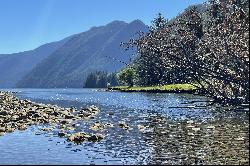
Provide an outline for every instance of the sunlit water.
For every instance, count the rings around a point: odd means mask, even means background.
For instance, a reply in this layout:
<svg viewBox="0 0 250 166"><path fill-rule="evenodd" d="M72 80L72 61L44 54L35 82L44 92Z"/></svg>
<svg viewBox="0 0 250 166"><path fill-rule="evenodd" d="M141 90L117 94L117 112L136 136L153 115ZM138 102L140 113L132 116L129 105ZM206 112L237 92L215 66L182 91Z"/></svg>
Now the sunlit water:
<svg viewBox="0 0 250 166"><path fill-rule="evenodd" d="M109 92L93 89L12 89L12 91L19 91L15 95L22 99L29 99L36 102L56 104L60 106L68 107L73 106L78 108L89 106L93 104L99 107L101 111L94 119L84 120L78 128L78 131L83 131L97 133L88 128L97 121L104 123L111 123L115 126L101 131L97 131L105 136L103 140L95 143L85 142L80 145L75 145L65 140L65 138L58 138L56 134L50 133L42 133L37 129L42 126L31 126L27 131L17 131L0 137L0 164L244 164L249 162L249 110L226 110L220 107L208 106L210 100L202 96L187 94L166 94ZM125 130L118 127L118 121L124 121L130 126L130 130ZM138 125L144 126L144 129L138 129Z"/></svg>

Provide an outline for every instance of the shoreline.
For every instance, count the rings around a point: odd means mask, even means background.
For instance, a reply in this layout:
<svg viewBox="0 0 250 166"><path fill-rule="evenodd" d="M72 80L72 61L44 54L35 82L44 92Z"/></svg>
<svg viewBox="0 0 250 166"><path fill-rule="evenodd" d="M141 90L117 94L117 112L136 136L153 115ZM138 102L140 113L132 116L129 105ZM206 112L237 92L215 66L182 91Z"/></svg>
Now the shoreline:
<svg viewBox="0 0 250 166"><path fill-rule="evenodd" d="M100 141L104 137L99 134L93 134L81 132L68 132L68 130L74 130L77 124L77 121L81 121L89 119L94 117L100 110L99 108L93 105L89 107L78 110L73 107L69 108L65 108L55 105L38 103L27 100L21 100L14 96L12 92L4 92L0 91L0 136L4 136L6 133L10 133L16 130L26 130L29 126L36 125L46 124L50 127L42 129L44 131L58 130L58 137L65 137L69 141L76 143L79 143L85 141Z"/></svg>
<svg viewBox="0 0 250 166"><path fill-rule="evenodd" d="M168 84L170 85L158 86L152 86L144 87L136 86L132 87L126 86L120 86L110 87L106 88L106 91L114 91L131 93L134 92L153 93L174 93L179 94L184 93L188 94L199 95L209 97L213 99L213 103L217 103L221 105L222 106L232 106L239 107L239 109L242 109L249 108L249 103L236 103L232 101L227 101L221 100L218 98L214 98L206 95L206 93L204 93L204 89L200 88L197 87L190 84Z"/></svg>
<svg viewBox="0 0 250 166"><path fill-rule="evenodd" d="M153 90L147 90L143 89L139 90L129 89L122 89L112 88L108 88L107 92L108 91L112 91L127 92L139 92L154 93L185 93L192 94L197 93L198 95L198 90L161 90L157 89Z"/></svg>
<svg viewBox="0 0 250 166"><path fill-rule="evenodd" d="M131 87L127 86L122 86L108 87L107 89L110 91L130 92L138 92L155 93L187 93L192 94L197 93L201 90L200 89L190 84L168 84L170 85L154 86L145 86L147 87L139 86L135 86Z"/></svg>

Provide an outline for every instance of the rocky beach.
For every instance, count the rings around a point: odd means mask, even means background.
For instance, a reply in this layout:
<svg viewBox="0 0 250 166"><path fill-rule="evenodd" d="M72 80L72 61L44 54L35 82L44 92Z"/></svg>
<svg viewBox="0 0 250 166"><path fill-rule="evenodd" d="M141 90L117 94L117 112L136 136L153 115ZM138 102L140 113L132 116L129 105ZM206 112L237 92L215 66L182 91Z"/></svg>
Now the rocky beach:
<svg viewBox="0 0 250 166"><path fill-rule="evenodd" d="M68 108L63 108L56 105L37 103L27 100L21 100L14 96L12 92L0 92L0 136L2 136L6 133L10 133L16 130L26 130L29 126L34 125L44 125L49 126L40 130L45 131L50 131L54 130L57 131L59 137L65 137L69 141L73 142L78 143L85 141L99 141L104 137L100 134L93 134L82 132L73 132L76 126L77 126L77 122L92 118L100 111L99 108L93 105L89 107L78 110L74 107Z"/></svg>

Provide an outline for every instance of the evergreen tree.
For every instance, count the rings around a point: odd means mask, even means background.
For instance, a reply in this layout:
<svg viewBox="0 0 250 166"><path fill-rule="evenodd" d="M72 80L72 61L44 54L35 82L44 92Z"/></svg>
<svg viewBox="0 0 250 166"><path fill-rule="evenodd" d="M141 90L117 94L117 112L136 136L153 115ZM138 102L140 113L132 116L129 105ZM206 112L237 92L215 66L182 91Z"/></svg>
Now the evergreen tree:
<svg viewBox="0 0 250 166"><path fill-rule="evenodd" d="M116 79L116 74L114 73L109 73L109 74L106 72L100 71L96 71L98 72L93 72L88 75L86 80L85 85L84 87L87 88L106 88L108 84L111 86L117 86L118 84L117 77Z"/></svg>
<svg viewBox="0 0 250 166"><path fill-rule="evenodd" d="M153 32L157 31L161 29L165 28L166 24L167 26L168 20L163 17L161 13L158 13L157 17L155 18L154 19L151 23L152 23L150 27L150 31Z"/></svg>

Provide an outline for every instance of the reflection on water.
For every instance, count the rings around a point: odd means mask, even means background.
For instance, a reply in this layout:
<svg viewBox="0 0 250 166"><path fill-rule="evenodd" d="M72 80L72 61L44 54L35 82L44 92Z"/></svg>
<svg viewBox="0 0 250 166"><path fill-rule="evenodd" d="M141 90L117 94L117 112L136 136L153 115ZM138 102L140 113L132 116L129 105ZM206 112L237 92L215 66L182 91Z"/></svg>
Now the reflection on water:
<svg viewBox="0 0 250 166"><path fill-rule="evenodd" d="M249 127L247 121L240 124L233 119L224 121L220 121L216 120L208 123L204 123L197 121L183 121L175 122L162 118L157 118L156 123L149 123L152 125L148 128L153 128L153 132L149 133L149 138L150 142L154 148L151 159L150 163L155 164L225 164L233 164L248 163L249 151L249 144L248 129Z"/></svg>
<svg viewBox="0 0 250 166"><path fill-rule="evenodd" d="M22 98L27 98L39 102L57 104L63 106L67 106L84 107L88 105L95 104L101 108L101 112L95 118L80 122L76 130L97 133L101 133L106 136L101 142L95 143L85 142L81 145L75 145L57 137L55 132L42 132L37 129L42 126L34 126L23 132L18 131L7 135L0 138L0 163L3 164L115 164L245 164L249 163L249 112L240 110L228 111L219 107L204 107L209 99L204 97L187 94L158 94L136 93L104 92L88 89L20 89L21 92L16 95ZM114 127L110 127L95 131L89 128L97 122L113 124ZM129 130L125 130L119 127L119 121L123 121L130 126Z"/></svg>

